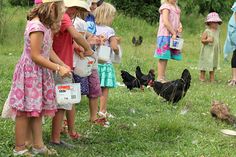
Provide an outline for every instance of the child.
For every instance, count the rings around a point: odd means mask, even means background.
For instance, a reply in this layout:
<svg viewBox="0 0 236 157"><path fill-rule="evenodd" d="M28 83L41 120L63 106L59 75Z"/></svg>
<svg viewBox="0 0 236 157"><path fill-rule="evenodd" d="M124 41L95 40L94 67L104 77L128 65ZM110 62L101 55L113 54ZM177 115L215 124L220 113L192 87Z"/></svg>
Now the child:
<svg viewBox="0 0 236 157"><path fill-rule="evenodd" d="M61 22L60 32L54 35L53 44L53 48L54 50L60 58L62 60L72 69L73 67L73 51L74 53L73 44L74 40L77 44L82 46L85 51L85 55L92 55L93 51L91 50L90 46L80 33L73 27L72 20L76 17L78 10L77 10L80 6L82 2L81 0L64 0L64 1L66 8L66 13L65 13ZM57 108L58 110L52 122L52 127L51 144L55 146L60 146L73 147L72 145L68 144L63 141L61 141L60 136L61 131L62 123L64 116L65 110L70 110L66 113L72 115L68 117L67 116L67 120L69 128L68 127L69 134L72 139L77 139L79 138L79 134L75 131L74 125L75 119L75 106L70 104L65 105L59 104L58 103ZM72 83L72 77L62 78L57 75L55 75L55 80L56 84L67 83Z"/></svg>
<svg viewBox="0 0 236 157"><path fill-rule="evenodd" d="M64 6L61 0L38 0L34 3L38 4L29 12L27 19L28 21L26 25L24 51L17 65L16 66L13 78L13 82L9 97L9 104L15 116L15 148L13 152L14 156L20 156L31 155L26 145L27 136L32 133L33 140L32 151L34 154L51 155L53 154L44 144L42 136L42 116L54 116L57 109L54 94L54 83L52 70L54 71L63 77L70 75L70 70L57 56L51 49L52 40L51 31L56 32L60 24L59 22L63 14L62 10Z"/></svg>
<svg viewBox="0 0 236 157"><path fill-rule="evenodd" d="M98 99L102 94L101 88L100 86L100 82L98 74L98 66L97 59L96 57L96 61L92 69L92 73L89 77L88 75L89 87L89 96L88 94L89 101L90 119L91 122L97 125L99 125L105 127L109 127L109 123L108 123L106 118L97 118L98 106ZM97 1L99 0L89 0L89 1L91 4L90 9L91 11L88 16L87 16L85 21L87 22L88 26L88 32L95 34L96 32L96 27L95 18L93 14L93 13L97 8L99 6L102 4L103 0ZM101 37L100 41L103 40ZM96 54L96 51L95 52Z"/></svg>
<svg viewBox="0 0 236 157"><path fill-rule="evenodd" d="M86 17L85 21L87 22L88 28L88 32L93 33L91 34L96 34L96 27L95 18L93 14L94 14L94 12L98 6L99 7L103 2L103 0L88 0L88 2L90 5L90 10L91 10L87 17Z"/></svg>
<svg viewBox="0 0 236 157"><path fill-rule="evenodd" d="M158 59L158 81L162 82L166 82L167 81L165 77L166 69L168 60L172 59L177 60L182 60L182 56L179 50L171 49L170 46L170 39L176 39L178 35L179 36L182 31L182 25L180 21L180 15L181 11L177 4L177 0L164 0L159 10L160 14L159 28L158 32L157 43L157 48L154 57Z"/></svg>
<svg viewBox="0 0 236 157"><path fill-rule="evenodd" d="M111 4L107 3L104 2L100 7L96 9L94 14L95 16L97 26L96 27L97 32L95 33L98 35L103 35L106 37L107 41L105 42L105 46L111 47L111 49L116 53L114 54L119 54L118 41L115 35L115 32L111 26L115 16L116 10ZM112 88L116 87L116 80L114 68L112 64L111 60L106 63L102 64L98 64L98 68L100 80L100 82L102 90L102 95L100 99L100 107L99 116L106 118L109 117L110 114L107 113L107 104L109 89Z"/></svg>
<svg viewBox="0 0 236 157"><path fill-rule="evenodd" d="M233 53L233 56L231 61L232 75L232 79L230 80L228 85L231 86L235 86L236 84L236 1L231 9L233 12L233 13L229 21L228 25L227 36L224 47L224 55L226 59L231 53Z"/></svg>
<svg viewBox="0 0 236 157"><path fill-rule="evenodd" d="M203 45L202 46L201 50L199 63L200 77L200 81L205 81L205 75L206 71L209 71L210 77L210 82L214 82L215 80L214 73L219 67L219 62L220 48L220 44L219 39L220 41L219 30L219 26L222 22L222 21L219 16L216 12L211 12L213 13L209 13L206 19L205 24L208 26L202 35L201 41Z"/></svg>

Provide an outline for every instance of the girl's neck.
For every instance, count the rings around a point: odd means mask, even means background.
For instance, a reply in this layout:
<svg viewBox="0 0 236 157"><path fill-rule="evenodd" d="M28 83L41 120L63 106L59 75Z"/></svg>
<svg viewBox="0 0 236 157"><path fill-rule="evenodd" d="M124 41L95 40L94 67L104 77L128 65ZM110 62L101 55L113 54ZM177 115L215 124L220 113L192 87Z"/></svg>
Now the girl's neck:
<svg viewBox="0 0 236 157"><path fill-rule="evenodd" d="M166 2L169 4L175 7L178 5L175 3Z"/></svg>
<svg viewBox="0 0 236 157"><path fill-rule="evenodd" d="M208 27L210 30L214 31L214 32L218 30L218 28Z"/></svg>

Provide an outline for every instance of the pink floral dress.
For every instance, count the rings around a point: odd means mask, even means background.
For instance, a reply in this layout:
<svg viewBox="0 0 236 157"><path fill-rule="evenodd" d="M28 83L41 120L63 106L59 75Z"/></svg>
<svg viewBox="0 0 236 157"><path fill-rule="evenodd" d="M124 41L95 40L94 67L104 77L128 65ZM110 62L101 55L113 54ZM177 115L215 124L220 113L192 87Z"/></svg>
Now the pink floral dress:
<svg viewBox="0 0 236 157"><path fill-rule="evenodd" d="M43 42L42 44L41 55L49 60L50 49L51 50L52 39L51 34L51 30L46 27L39 21L28 21L27 23L26 30L24 36L24 50L22 55L17 65L16 66L15 71L13 77L13 82L10 93L9 102L13 112L16 115L25 115L29 117L36 117L48 115L49 116L54 116L56 109L56 105L55 96L53 75L52 71L48 69L38 65L32 61L30 54L31 49L30 46L30 39L29 35L33 32L43 32L44 34Z"/></svg>

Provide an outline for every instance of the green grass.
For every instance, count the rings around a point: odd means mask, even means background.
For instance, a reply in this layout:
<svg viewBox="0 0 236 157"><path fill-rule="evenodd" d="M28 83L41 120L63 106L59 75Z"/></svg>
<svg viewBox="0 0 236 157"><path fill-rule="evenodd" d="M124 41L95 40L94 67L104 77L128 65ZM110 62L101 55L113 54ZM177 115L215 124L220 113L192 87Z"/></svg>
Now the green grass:
<svg viewBox="0 0 236 157"><path fill-rule="evenodd" d="M198 23L188 26L194 18L189 21L185 20L184 24L185 30L184 35L185 43L183 52L184 60L180 62L169 61L167 73L169 79L175 79L180 77L181 73L184 68L188 68L193 76L191 87L185 98L175 106L165 103L151 90L145 89L145 92L137 90L130 92L125 88L121 87L111 90L108 107L110 112L114 114L116 118L111 120L111 128L102 128L91 125L88 121L88 103L87 98L83 98L81 103L77 106L76 129L86 137L80 141L73 142L76 146L75 150L58 149L60 156L76 157L79 156L127 156L132 157L161 156L170 157L175 156L198 157L202 156L207 157L234 157L236 153L236 139L222 135L220 129L228 128L233 129L232 127L212 119L209 113L212 100L220 100L228 103L234 114L236 110L235 88L228 87L226 83L230 76L230 63L221 61L221 70L216 72L218 83L200 83L198 80L198 70L196 69L198 62L198 56L200 49L200 32L204 30L203 17L197 17ZM141 66L145 72L152 68L157 68L157 60L153 58L153 53L156 46L156 27L149 25L142 20L134 19L119 15L114 23L114 27L118 35L122 37L122 46L124 53L122 64L116 66L117 80L121 81L119 71L122 69L133 72L137 64ZM0 112L10 89L14 67L21 54L23 43L23 34L25 25L24 10L19 9L15 17L7 25L7 35L6 42L0 46ZM14 131L13 133L14 122L8 120L0 119L0 156L11 156L12 150L14 146ZM51 119L46 119L46 123L44 126L44 140L47 145L50 138L50 131ZM132 36L144 35L144 43L139 47L133 47L131 43ZM221 25L222 32L221 37L222 47L225 38L226 24ZM185 115L181 115L180 112L186 105L190 106L189 112ZM62 138L70 142L66 136Z"/></svg>

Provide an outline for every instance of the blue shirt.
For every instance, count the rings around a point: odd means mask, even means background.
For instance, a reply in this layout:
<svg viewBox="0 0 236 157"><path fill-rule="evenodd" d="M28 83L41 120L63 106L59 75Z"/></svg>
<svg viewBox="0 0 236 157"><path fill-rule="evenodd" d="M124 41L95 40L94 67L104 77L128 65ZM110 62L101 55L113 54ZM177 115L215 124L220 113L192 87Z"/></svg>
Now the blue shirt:
<svg viewBox="0 0 236 157"><path fill-rule="evenodd" d="M236 23L235 19L236 7L236 1L231 9L233 12L233 14L230 19L228 25L227 36L224 47L224 56L226 59L229 55L229 54L233 53L236 49Z"/></svg>
<svg viewBox="0 0 236 157"><path fill-rule="evenodd" d="M86 21L88 26L88 30L87 31L93 34L96 34L96 26L95 19L94 15L90 14L86 17L85 21Z"/></svg>

